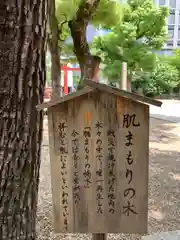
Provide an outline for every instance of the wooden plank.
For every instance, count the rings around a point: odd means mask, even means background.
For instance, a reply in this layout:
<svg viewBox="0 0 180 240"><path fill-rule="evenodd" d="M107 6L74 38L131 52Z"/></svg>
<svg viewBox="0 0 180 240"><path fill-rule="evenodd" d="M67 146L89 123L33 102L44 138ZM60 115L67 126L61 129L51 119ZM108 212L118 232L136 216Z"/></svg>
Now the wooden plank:
<svg viewBox="0 0 180 240"><path fill-rule="evenodd" d="M60 209L59 205L60 201L60 186L59 188L60 176L59 172L60 166L59 155L56 155L55 152L55 148L54 129L54 124L53 119L54 121L54 116L52 112L50 110L48 113L48 128L49 142L50 160L51 173L53 173L56 177L54 178L53 176L51 179L51 184L53 199L52 197L53 213L53 224L55 233L57 231L58 231L60 223Z"/></svg>
<svg viewBox="0 0 180 240"><path fill-rule="evenodd" d="M68 149L68 145L69 133L67 126L68 126L67 111L66 105L62 105L62 108L54 107L48 111L48 117L52 113L53 118L51 122L53 123L49 130L53 131L52 137L49 139L51 147L53 145L53 151L52 158L50 155L51 165L51 172L52 190L53 202L56 204L53 204L53 215L55 214L56 217L53 217L54 221L54 228L55 232L59 232L59 226L61 226L61 232L66 232L73 229L72 216L72 187L68 187L72 185L72 178L70 173L72 172L72 165L68 163L70 162L70 157Z"/></svg>
<svg viewBox="0 0 180 240"><path fill-rule="evenodd" d="M98 233L104 235L101 233L147 233L148 191L148 149L149 145L148 138L149 131L148 106L137 102L103 92L98 94L95 92L91 94L91 98L85 95L71 101L63 103L60 108L57 106L50 109L53 110L53 127L49 128L53 131L53 137L50 138L53 146L51 153L51 171L53 191L54 213L56 209L55 219L58 219L55 228L56 232L81 233ZM62 174L62 164L61 159L65 154L67 160L63 168L63 173L67 172L66 177L67 189L65 185ZM133 145L126 146L126 137L130 130L133 136ZM65 143L62 138L63 134L62 127L65 122L67 127L66 130ZM68 215L63 216L64 207L66 202ZM63 200L63 186L66 191L67 199ZM132 156L128 156L130 164L127 163L127 154L131 151ZM67 149L67 153L63 154L62 152L64 145ZM131 212L128 208L128 200L132 206ZM65 227L64 222L65 217L67 217L67 228ZM127 125L123 127L123 122L124 116ZM140 121L140 126L131 126L136 124Z"/></svg>
<svg viewBox="0 0 180 240"><path fill-rule="evenodd" d="M118 185L119 189L118 191L122 193L121 198L121 203L123 206L122 212L123 210L125 214L120 213L122 216L119 220L119 224L124 232L128 232L130 227L132 232L142 233L147 232L148 220L148 178L149 156L149 106L141 104L130 100L124 101L119 97L117 100L119 104L117 109L118 115L118 121L120 126L117 132L119 137L117 139L118 143L117 154L120 159L125 159L124 163L119 161L117 168L120 174L119 180L122 185ZM130 211L128 217L128 205L132 206L131 210L138 214L134 214ZM124 171L125 169L125 175L123 178ZM133 196L135 193L135 196L131 198L130 196Z"/></svg>
<svg viewBox="0 0 180 240"><path fill-rule="evenodd" d="M161 101L155 100L154 99L139 95L126 91L118 89L114 87L111 87L105 84L96 83L96 82L88 80L85 80L85 84L93 88L96 88L100 90L108 92L112 94L115 94L122 97L128 98L135 101L139 101L143 103L152 105L156 106L161 107L162 103Z"/></svg>

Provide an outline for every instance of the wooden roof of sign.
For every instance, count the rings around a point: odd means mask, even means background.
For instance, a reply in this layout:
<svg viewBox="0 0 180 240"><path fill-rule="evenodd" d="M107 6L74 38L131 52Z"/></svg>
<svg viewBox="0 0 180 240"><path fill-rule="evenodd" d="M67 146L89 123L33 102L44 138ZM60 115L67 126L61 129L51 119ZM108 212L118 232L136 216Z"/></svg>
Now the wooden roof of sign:
<svg viewBox="0 0 180 240"><path fill-rule="evenodd" d="M73 99L85 94L92 92L97 89L101 91L103 91L112 94L122 97L130 99L134 101L143 103L144 104L153 105L159 107L161 107L162 103L161 101L158 101L151 98L146 97L133 93L113 87L109 86L105 84L97 83L93 81L89 80L85 80L85 84L88 86L86 86L82 89L67 95L62 97L55 100L50 101L46 103L41 104L37 106L37 110L42 110L45 108L47 108L55 106L62 103Z"/></svg>

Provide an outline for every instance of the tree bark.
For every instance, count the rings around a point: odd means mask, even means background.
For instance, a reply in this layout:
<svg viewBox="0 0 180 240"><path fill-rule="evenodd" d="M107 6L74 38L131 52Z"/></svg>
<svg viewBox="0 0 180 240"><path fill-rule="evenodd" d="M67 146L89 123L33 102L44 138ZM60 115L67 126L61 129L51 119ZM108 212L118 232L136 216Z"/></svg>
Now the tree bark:
<svg viewBox="0 0 180 240"><path fill-rule="evenodd" d="M91 18L93 13L95 12L100 1L101 0L91 0L93 1L86 0L82 0L80 3L79 7L75 16L68 24L70 29L72 38L73 38L74 48L74 52L78 60L80 66L81 72L81 77L78 88L80 88L84 87L84 79L87 79L92 80L95 78L97 70L101 61L100 57L91 55L89 47L86 36L86 32L87 26Z"/></svg>
<svg viewBox="0 0 180 240"><path fill-rule="evenodd" d="M0 1L0 240L34 240L36 235L35 227L36 225L36 215L38 191L40 160L41 144L42 138L43 112L36 112L36 105L43 102L43 98L45 82L45 45L46 21L45 19L47 6L45 1L39 0L29 1L19 0L18 2L14 0L8 0L4 1Z"/></svg>
<svg viewBox="0 0 180 240"><path fill-rule="evenodd" d="M49 0L48 13L49 22L50 36L48 39L48 43L51 55L51 68L52 88L52 93L53 97L60 96L62 96L62 92L61 80L60 61L60 57L59 38L59 30L58 21L56 17L55 10L55 0Z"/></svg>

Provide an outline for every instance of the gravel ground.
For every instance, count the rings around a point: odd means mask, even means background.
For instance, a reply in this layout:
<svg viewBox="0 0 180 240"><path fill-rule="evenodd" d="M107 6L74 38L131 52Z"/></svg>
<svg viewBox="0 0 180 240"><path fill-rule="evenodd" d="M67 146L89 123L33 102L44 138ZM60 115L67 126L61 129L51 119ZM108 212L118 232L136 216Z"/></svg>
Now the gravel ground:
<svg viewBox="0 0 180 240"><path fill-rule="evenodd" d="M180 125L167 122L155 119L151 119L150 130L150 168L149 175L150 173L149 190L149 233L163 231L180 230L180 154L179 150L180 142ZM71 240L79 239L83 240L90 239L91 235L75 234L60 234L58 235L53 233L52 222L52 208L51 189L48 142L47 125L47 121L45 118L44 125L44 136L42 152L42 159L40 177L39 200L38 206L37 229L38 240ZM141 236L133 235L134 236L119 234L109 234L107 239L136 240L141 239Z"/></svg>

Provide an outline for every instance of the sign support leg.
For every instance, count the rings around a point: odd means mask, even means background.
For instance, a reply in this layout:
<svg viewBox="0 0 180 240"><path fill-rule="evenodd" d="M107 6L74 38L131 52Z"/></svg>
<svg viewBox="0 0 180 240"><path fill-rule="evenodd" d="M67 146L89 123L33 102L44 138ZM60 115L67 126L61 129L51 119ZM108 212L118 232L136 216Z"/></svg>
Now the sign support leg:
<svg viewBox="0 0 180 240"><path fill-rule="evenodd" d="M92 240L107 240L107 234L101 233L99 234L92 234Z"/></svg>
<svg viewBox="0 0 180 240"><path fill-rule="evenodd" d="M120 82L120 89L125 90L127 90L127 63L126 62L122 62L122 72Z"/></svg>

